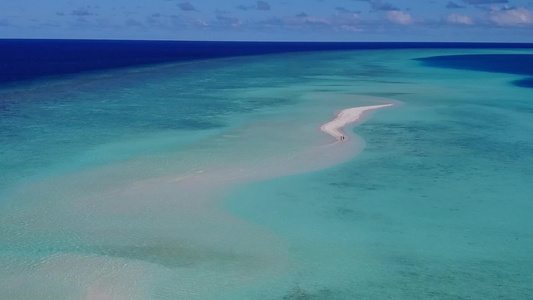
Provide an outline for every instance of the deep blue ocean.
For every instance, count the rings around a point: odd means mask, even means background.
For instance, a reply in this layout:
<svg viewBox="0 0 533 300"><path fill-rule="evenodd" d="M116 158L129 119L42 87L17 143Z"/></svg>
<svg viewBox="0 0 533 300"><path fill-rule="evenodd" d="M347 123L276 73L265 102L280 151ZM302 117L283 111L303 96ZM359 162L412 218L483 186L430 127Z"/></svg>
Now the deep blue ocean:
<svg viewBox="0 0 533 300"><path fill-rule="evenodd" d="M510 49L533 48L533 44L475 43L402 43L378 42L368 43L346 42L331 42L327 43L313 42L215 42L193 41L136 41L96 40L23 40L4 39L0 41L0 83L32 79L47 76L132 66L159 63L210 59L228 57L281 53L344 50L414 49L494 49L501 48ZM487 59L480 59L482 63L468 62L468 68L480 67L484 70L490 71L495 68L481 66L485 63L502 65L501 60ZM459 58L452 61L448 59L443 59L443 63L456 66L466 61ZM505 62L507 72L513 66L524 70L524 67L512 63L511 67ZM431 59L432 63L440 59Z"/></svg>
<svg viewBox="0 0 533 300"><path fill-rule="evenodd" d="M533 55L529 54L484 54L482 55L462 55L438 56L418 59L429 66L458 69L491 72L524 75L529 76L526 78L512 82L517 86L533 88L533 77L528 77L533 75Z"/></svg>

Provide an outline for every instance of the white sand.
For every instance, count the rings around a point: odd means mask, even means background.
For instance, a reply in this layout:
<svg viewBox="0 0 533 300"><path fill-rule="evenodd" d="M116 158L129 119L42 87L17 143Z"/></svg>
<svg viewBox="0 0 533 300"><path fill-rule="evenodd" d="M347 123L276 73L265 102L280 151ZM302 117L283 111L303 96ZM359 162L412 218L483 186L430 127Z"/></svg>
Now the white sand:
<svg viewBox="0 0 533 300"><path fill-rule="evenodd" d="M320 129L324 132L332 136L338 140L346 139L346 136L339 130L343 127L347 125L361 120L362 117L365 112L382 108L393 106L393 104L385 104L383 105L376 105L370 106L356 107L345 109L340 112L335 119L322 125Z"/></svg>

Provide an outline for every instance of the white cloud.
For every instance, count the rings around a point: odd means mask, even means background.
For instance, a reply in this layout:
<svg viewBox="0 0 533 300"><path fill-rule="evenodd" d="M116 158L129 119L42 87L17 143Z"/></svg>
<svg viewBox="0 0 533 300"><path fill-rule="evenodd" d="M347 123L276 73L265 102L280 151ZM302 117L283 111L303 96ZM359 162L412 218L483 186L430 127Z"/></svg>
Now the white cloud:
<svg viewBox="0 0 533 300"><path fill-rule="evenodd" d="M270 4L268 2L264 1L257 1L257 5L256 6L257 10L264 10L262 11L270 10L271 8Z"/></svg>
<svg viewBox="0 0 533 300"><path fill-rule="evenodd" d="M473 19L468 16L454 13L449 15L448 15L445 20L447 23L454 24L472 25L474 24Z"/></svg>
<svg viewBox="0 0 533 300"><path fill-rule="evenodd" d="M96 15L96 14L89 10L89 7L81 7L77 9L76 9L71 12L71 15L76 16L83 17L87 16L91 16Z"/></svg>
<svg viewBox="0 0 533 300"><path fill-rule="evenodd" d="M326 27L331 25L330 19L321 17L312 16L304 15L306 16L300 15L302 16L293 17L273 18L269 20L263 22L264 24L269 25L279 25L291 27L294 26L302 26L306 25L315 26L324 26Z"/></svg>
<svg viewBox="0 0 533 300"><path fill-rule="evenodd" d="M403 11L394 10L390 10L392 11L388 11L386 15L388 20L393 23L399 24L402 25L409 25L414 23L412 16L410 14L402 12Z"/></svg>
<svg viewBox="0 0 533 300"><path fill-rule="evenodd" d="M461 0L464 2L471 5L477 5L492 4L505 3L509 3L509 1L507 0Z"/></svg>
<svg viewBox="0 0 533 300"><path fill-rule="evenodd" d="M243 23L240 19L234 17L230 17L219 14L216 17L217 24L224 27L233 27L235 28L240 27L244 24Z"/></svg>
<svg viewBox="0 0 533 300"><path fill-rule="evenodd" d="M491 21L501 26L516 26L533 25L533 11L527 9L523 7L519 8L507 9L494 9L491 13L490 17Z"/></svg>
<svg viewBox="0 0 533 300"><path fill-rule="evenodd" d="M197 18L194 20L194 24L201 27L208 27L209 25L209 23L208 23L202 19Z"/></svg>
<svg viewBox="0 0 533 300"><path fill-rule="evenodd" d="M339 29L343 31L354 32L361 32L364 30L362 29L357 27L346 25L341 25Z"/></svg>
<svg viewBox="0 0 533 300"><path fill-rule="evenodd" d="M186 2L182 2L177 4L180 9L184 11L194 11L196 10L194 6L189 2L188 1Z"/></svg>
<svg viewBox="0 0 533 300"><path fill-rule="evenodd" d="M328 17L321 17L304 14L298 14L297 16L293 17L272 18L261 22L261 24L269 26L279 26L287 28L300 28L304 27L323 28L329 28L336 31L353 31L351 32L362 31L359 27L361 20L358 14L338 14Z"/></svg>

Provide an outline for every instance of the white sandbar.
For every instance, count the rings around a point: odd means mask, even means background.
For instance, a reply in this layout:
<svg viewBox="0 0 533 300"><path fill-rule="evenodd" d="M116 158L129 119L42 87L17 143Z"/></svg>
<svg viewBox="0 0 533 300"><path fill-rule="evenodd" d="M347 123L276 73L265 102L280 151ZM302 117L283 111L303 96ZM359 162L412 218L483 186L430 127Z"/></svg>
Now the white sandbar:
<svg viewBox="0 0 533 300"><path fill-rule="evenodd" d="M355 107L342 110L337 116L336 118L331 121L324 124L319 128L324 132L339 140L345 139L345 135L339 130L346 125L362 120L361 119L365 112L395 105L393 104L385 104L383 105L375 105L371 106Z"/></svg>

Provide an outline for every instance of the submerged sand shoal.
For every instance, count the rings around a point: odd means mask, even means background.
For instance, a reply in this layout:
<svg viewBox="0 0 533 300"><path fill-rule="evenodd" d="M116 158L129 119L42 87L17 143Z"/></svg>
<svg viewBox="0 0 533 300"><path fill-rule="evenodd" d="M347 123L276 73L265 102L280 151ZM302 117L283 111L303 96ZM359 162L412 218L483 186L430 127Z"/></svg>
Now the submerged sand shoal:
<svg viewBox="0 0 533 300"><path fill-rule="evenodd" d="M233 136L221 150L219 139L210 139L186 151L181 151L179 161L174 156L150 157L102 166L75 174L55 177L25 186L16 195L14 202L31 204L34 198L47 205L46 211L10 212L10 224L25 224L19 231L23 232L30 228L39 228L40 232L72 232L73 237L65 240L79 248L47 255L32 276L49 279L49 274L61 274L49 280L79 286L80 299L147 299L152 278L164 278L153 283L173 296L190 299L208 299L213 292L236 287L251 287L260 283L290 274L290 249L286 241L269 228L241 219L227 211L220 204L220 198L233 187L255 181L319 170L344 162L357 154L362 144L356 136L344 143L329 143L327 138L319 139L316 127L328 113L322 113L320 120L307 118L309 111L303 110L295 117L292 113L278 123L260 120L251 125L233 130L229 134ZM390 104L349 108L341 111L335 119L323 125L321 130L335 137L341 134L340 128L351 123L364 121L365 112L392 105ZM232 155L231 150L248 146L256 147L247 149L252 155ZM306 146L279 147L279 152L272 151L277 145L286 146L288 138ZM66 209L70 212L55 218L55 212ZM113 268L113 281L105 276ZM382 103L391 99L375 99ZM145 285L131 284L144 281ZM293 129L279 131L280 127ZM63 274L69 274L66 282Z"/></svg>

